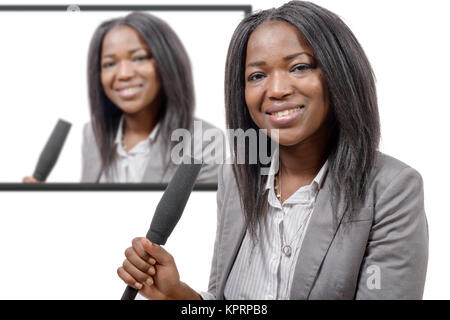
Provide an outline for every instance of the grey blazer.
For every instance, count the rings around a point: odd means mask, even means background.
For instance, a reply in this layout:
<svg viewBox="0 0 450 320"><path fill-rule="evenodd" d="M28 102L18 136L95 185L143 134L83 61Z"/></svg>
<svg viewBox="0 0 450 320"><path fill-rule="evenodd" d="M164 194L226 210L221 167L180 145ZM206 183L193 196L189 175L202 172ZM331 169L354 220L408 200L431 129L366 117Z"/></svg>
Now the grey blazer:
<svg viewBox="0 0 450 320"><path fill-rule="evenodd" d="M83 132L82 155L82 170L81 183L98 183L101 177L103 170L99 149L96 142L91 123L87 123L84 127ZM166 154L163 154L163 140L159 134L153 147L155 151L151 155L147 164L142 182L147 183L168 183L178 167L172 164L165 171L166 163ZM199 183L217 183L217 172L220 165L212 163L205 163L202 167L196 182ZM221 133L222 141L218 140L214 140L202 146L202 151L208 148L208 150L214 149L219 150L225 142L225 136L219 129L208 123L198 119L194 119L201 122L203 130L214 129Z"/></svg>
<svg viewBox="0 0 450 320"><path fill-rule="evenodd" d="M330 200L330 178L326 177L318 193L315 208L303 242L296 266L291 292L291 299L422 299L428 260L428 230L424 207L423 182L419 173L405 164L389 156L379 153L364 205L350 215L343 216L342 201L337 208L337 220L333 223L332 206ZM237 188L231 165L225 165L219 171L219 182L217 198L218 210L217 231L208 291L218 299L224 299L224 288L246 231Z"/></svg>

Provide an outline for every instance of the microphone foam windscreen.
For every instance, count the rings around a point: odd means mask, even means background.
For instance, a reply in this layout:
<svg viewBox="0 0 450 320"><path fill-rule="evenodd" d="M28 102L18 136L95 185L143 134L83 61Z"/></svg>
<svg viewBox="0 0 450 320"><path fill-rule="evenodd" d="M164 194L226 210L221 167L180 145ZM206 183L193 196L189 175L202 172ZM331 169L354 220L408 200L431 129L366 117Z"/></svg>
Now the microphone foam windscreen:
<svg viewBox="0 0 450 320"><path fill-rule="evenodd" d="M172 179L168 185L155 211L150 228L147 234L147 238L151 241L157 244L164 245L180 218L182 214L201 168L203 164L185 164L181 163L178 168Z"/></svg>
<svg viewBox="0 0 450 320"><path fill-rule="evenodd" d="M68 134L71 127L71 123L63 120L59 119L52 133L39 157L33 176L36 179L40 181L45 181L53 168L57 160L62 149Z"/></svg>

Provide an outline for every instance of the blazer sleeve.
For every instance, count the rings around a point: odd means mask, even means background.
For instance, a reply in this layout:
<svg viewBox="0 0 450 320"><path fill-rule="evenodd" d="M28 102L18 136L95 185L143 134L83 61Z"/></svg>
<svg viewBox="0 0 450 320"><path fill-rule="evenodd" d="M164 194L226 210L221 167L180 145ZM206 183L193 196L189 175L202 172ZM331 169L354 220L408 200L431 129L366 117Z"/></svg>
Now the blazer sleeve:
<svg viewBox="0 0 450 320"><path fill-rule="evenodd" d="M201 295L205 299L217 299L217 285L219 269L218 266L218 258L217 258L220 245L222 225L222 209L224 201L225 188L223 178L223 166L221 166L218 171L218 180L217 203L217 222L216 237L214 246L214 250L209 281L208 292Z"/></svg>
<svg viewBox="0 0 450 320"><path fill-rule="evenodd" d="M88 145L88 141L89 137L88 136L88 129L89 124L88 123L84 125L83 130L82 150L82 165L81 182L86 182L87 178L86 176L87 172Z"/></svg>
<svg viewBox="0 0 450 320"><path fill-rule="evenodd" d="M86 123L83 128L82 154L82 162L81 183L92 183L96 182L99 173L101 168L100 154L98 150L93 131L91 123Z"/></svg>
<svg viewBox="0 0 450 320"><path fill-rule="evenodd" d="M428 256L428 227L424 207L423 181L419 173L408 166L402 170L397 176L382 192L374 206L374 219L359 276L359 280L355 298L360 299L422 299L426 275Z"/></svg>

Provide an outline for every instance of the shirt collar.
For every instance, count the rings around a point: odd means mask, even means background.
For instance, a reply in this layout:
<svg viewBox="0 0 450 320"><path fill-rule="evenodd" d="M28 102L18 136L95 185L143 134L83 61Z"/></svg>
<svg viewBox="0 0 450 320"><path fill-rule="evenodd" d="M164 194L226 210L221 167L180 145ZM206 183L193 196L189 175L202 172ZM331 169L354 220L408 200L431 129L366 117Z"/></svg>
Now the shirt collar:
<svg viewBox="0 0 450 320"><path fill-rule="evenodd" d="M123 115L121 115L119 123L119 127L117 131L116 138L114 142L117 146L117 152L121 155L126 156L127 152L123 149L122 143L123 127L123 122L125 121ZM157 122L155 126L148 136L147 141L151 144L153 144L156 140L158 134L159 128L159 122ZM139 142L142 143L143 141Z"/></svg>
<svg viewBox="0 0 450 320"><path fill-rule="evenodd" d="M277 147L271 160L271 165L269 171L265 188L265 190L270 190L271 195L273 192L273 197L269 195L269 202L274 202L275 193L274 192L274 176L278 173L279 167L279 152ZM323 185L328 168L328 160L326 160L324 164L309 186L311 186L313 190L319 190ZM292 200L296 201L295 193ZM296 192L297 193L298 189Z"/></svg>
<svg viewBox="0 0 450 320"><path fill-rule="evenodd" d="M115 143L116 145L121 147L122 149L122 140L123 130L124 116L122 115L120 119L117 133L115 139ZM148 137L148 141L153 144L156 140L159 129L159 122L157 122L155 126L151 132Z"/></svg>

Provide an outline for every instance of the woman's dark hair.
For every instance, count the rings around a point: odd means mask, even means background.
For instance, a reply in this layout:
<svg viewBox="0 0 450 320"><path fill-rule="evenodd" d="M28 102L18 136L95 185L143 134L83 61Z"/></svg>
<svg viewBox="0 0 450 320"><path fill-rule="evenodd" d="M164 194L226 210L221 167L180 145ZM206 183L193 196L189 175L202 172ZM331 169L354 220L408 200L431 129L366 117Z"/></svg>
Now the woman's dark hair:
<svg viewBox="0 0 450 320"><path fill-rule="evenodd" d="M92 124L96 140L99 147L102 161L104 168L108 168L114 159L115 149L114 142L122 111L112 103L106 95L101 82L101 56L103 40L107 32L114 27L123 25L131 27L137 31L148 46L156 64L161 83L161 106L159 112L159 133L165 141L163 145L168 148L178 142L171 142L170 136L173 130L178 128L191 129L194 110L194 89L191 68L189 58L179 38L167 23L156 17L145 13L135 12L123 17L114 19L103 22L96 30L91 41L88 56L88 87ZM166 164L170 164L169 157Z"/></svg>
<svg viewBox="0 0 450 320"><path fill-rule="evenodd" d="M370 64L361 46L351 31L337 15L313 3L300 1L292 1L280 7L259 12L245 18L235 30L229 47L226 66L225 89L226 121L229 129L258 129L250 116L245 100L245 65L248 40L253 31L265 21L284 21L296 27L313 51L317 65L321 69L328 92L331 114L333 120L327 156L329 167L327 177L332 183L332 201L338 202L342 194L346 205L344 212L351 212L365 196L371 172L375 162L380 136L380 127L376 93L375 78ZM234 160L233 169L235 174L247 225L254 236L257 224L267 212L267 193L263 190L268 177L260 174L261 164L237 164ZM239 153L234 145L234 154Z"/></svg>

